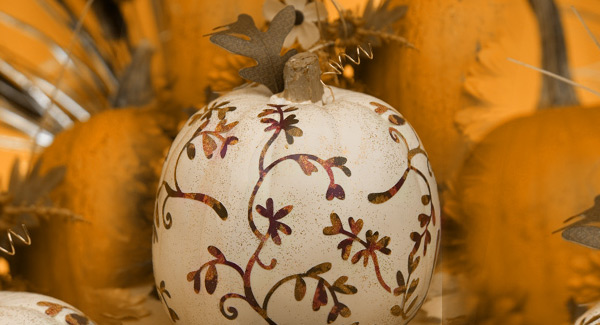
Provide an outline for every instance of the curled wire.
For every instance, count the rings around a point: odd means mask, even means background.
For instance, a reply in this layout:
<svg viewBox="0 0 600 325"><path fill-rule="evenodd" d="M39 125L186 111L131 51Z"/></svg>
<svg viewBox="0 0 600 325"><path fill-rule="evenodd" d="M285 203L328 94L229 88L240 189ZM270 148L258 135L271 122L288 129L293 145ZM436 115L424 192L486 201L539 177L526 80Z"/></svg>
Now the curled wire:
<svg viewBox="0 0 600 325"><path fill-rule="evenodd" d="M349 61L359 66L361 62L361 53L365 55L369 59L373 59L373 54L372 47L370 43L368 43L368 50L366 50L360 45L356 47L357 58L355 59L349 55L345 51L338 54L337 61L329 60L328 64L332 69L332 71L328 71L323 73L323 75L342 75L344 70L343 61Z"/></svg>
<svg viewBox="0 0 600 325"><path fill-rule="evenodd" d="M15 237L17 241L18 240L26 245L30 245L31 243L31 238L28 231L26 226L23 224L21 224L24 234L24 236L21 235L15 232L14 230L10 229L7 231L8 243L10 247L9 246L10 249L5 248L1 246L0 247L0 251L4 252L4 253L12 256L15 255L14 241L13 237Z"/></svg>

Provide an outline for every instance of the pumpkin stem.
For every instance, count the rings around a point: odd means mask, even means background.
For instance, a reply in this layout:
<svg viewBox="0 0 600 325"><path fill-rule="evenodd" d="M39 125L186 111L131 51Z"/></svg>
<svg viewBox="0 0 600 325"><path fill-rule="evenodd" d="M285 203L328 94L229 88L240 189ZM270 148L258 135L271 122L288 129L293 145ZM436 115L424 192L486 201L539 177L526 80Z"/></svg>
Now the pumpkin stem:
<svg viewBox="0 0 600 325"><path fill-rule="evenodd" d="M285 89L283 93L283 97L288 100L294 102L302 102L307 101L316 102L322 99L324 93L324 89L320 79L321 73L318 58L316 54L309 52L302 52L291 57L286 63L284 69L284 77Z"/></svg>
<svg viewBox="0 0 600 325"><path fill-rule="evenodd" d="M570 75L564 33L558 9L554 0L528 0L537 18L541 36L542 52L542 65L543 69L564 77L570 80ZM576 106L578 102L573 86L560 81L548 76L543 76L541 95L538 105L540 109L559 106Z"/></svg>

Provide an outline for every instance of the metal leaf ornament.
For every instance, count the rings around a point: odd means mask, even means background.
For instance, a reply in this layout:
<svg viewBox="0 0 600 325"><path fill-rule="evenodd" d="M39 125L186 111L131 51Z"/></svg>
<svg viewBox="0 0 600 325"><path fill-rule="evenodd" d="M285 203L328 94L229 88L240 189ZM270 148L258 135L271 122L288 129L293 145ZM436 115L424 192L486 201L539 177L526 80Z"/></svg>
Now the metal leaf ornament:
<svg viewBox="0 0 600 325"><path fill-rule="evenodd" d="M237 21L231 24L215 28L216 29L227 28L211 34L210 41L215 44L233 53L253 58L257 62L257 66L241 69L238 74L245 79L266 85L274 93L278 93L284 90L283 68L288 59L298 52L294 49L289 50L282 57L280 53L285 39L294 26L296 16L294 6L287 6L275 16L266 32L261 32L256 26L251 16L244 14L239 15ZM248 40L238 35L248 36Z"/></svg>
<svg viewBox="0 0 600 325"><path fill-rule="evenodd" d="M600 249L600 195L596 196L594 206L591 208L565 220L566 223L576 218L581 218L581 219L569 225L555 231L556 232L562 231L562 237L566 240L574 242L584 246L596 249Z"/></svg>
<svg viewBox="0 0 600 325"><path fill-rule="evenodd" d="M0 192L0 233L6 232L6 237L0 236L0 250L6 254L11 255L15 254L14 244L16 240L28 245L32 243L26 227L35 227L40 225L40 220L52 217L64 218L70 220L82 220L68 210L52 207L47 196L52 189L62 182L65 174L65 167L59 167L52 169L42 176L39 173L41 162L40 160L35 164L31 172L25 177L20 176L18 168L20 162L16 160L13 166L7 192Z"/></svg>
<svg viewBox="0 0 600 325"><path fill-rule="evenodd" d="M373 0L369 0L366 5L363 14L363 18L365 22L364 28L366 29L386 31L391 30L394 23L398 21L405 16L408 7L405 5L390 7L390 0L382 1L379 6L375 7Z"/></svg>

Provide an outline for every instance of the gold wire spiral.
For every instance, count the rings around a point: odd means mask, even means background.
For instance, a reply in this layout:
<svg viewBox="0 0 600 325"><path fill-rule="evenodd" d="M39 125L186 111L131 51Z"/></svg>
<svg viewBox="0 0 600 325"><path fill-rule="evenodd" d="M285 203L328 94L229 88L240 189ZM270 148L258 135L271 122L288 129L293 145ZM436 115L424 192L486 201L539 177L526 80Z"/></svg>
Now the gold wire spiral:
<svg viewBox="0 0 600 325"><path fill-rule="evenodd" d="M344 59L353 63L360 66L361 58L361 53L365 55L369 59L373 59L373 54L372 47L370 43L368 43L368 50L366 50L361 46L356 47L357 58L355 59L349 55L345 51L338 54L337 61L329 60L328 64L332 69L332 71L328 71L323 73L323 75L342 75L344 70L344 64L343 66Z"/></svg>
<svg viewBox="0 0 600 325"><path fill-rule="evenodd" d="M8 241L10 248L10 249L5 248L1 246L0 247L0 251L4 252L5 254L12 255L10 256L15 255L14 241L13 237L14 237L24 244L29 245L31 244L31 238L28 231L26 226L23 224L21 224L24 234L24 236L21 235L15 232L14 230L10 229L7 232Z"/></svg>

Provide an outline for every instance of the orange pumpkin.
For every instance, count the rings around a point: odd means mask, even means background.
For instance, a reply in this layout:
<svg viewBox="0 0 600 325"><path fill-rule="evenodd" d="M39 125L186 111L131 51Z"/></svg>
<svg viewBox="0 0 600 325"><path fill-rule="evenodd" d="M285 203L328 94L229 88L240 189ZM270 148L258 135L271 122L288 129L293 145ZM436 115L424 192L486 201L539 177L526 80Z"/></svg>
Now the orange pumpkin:
<svg viewBox="0 0 600 325"><path fill-rule="evenodd" d="M89 120L59 134L52 145L42 153L42 173L56 166L66 166L66 174L63 182L51 192L50 196L55 205L68 209L86 221L82 222L51 220L31 232L33 242L31 246L22 250L18 272L26 277L32 284L34 290L54 296L76 305L93 317L99 314L104 306L94 300L94 289L126 287L152 282L151 239L153 204L162 162L171 141L168 131L176 129L176 115L169 115L150 109L124 109L105 111L94 116Z"/></svg>
<svg viewBox="0 0 600 325"><path fill-rule="evenodd" d="M588 256L589 249L563 240L560 235L551 233L563 225L565 219L589 208L600 190L600 107L574 107L542 110L532 115L511 121L491 132L473 151L463 167L457 182L460 221L468 230L466 253L470 271L467 292L472 293L489 302L499 302L501 297L520 307L518 311L524 324L557 324L570 321L566 302L571 298L576 298L569 288L570 279L577 276L574 260ZM488 319L495 323L504 316L485 311L494 310L493 306L480 306L487 308L478 311L479 320Z"/></svg>
<svg viewBox="0 0 600 325"><path fill-rule="evenodd" d="M391 3L408 4L408 10L401 22L401 35L414 45L416 50L393 44L376 53L372 63L367 62L366 71L370 92L393 105L412 122L424 143L427 143L432 165L441 184L447 182L461 165L470 143L478 140L495 126L511 118L531 112L536 108L541 78L536 72L527 70L505 59L511 57L539 66L541 62L538 27L535 17L526 0L509 0L397 1Z"/></svg>

